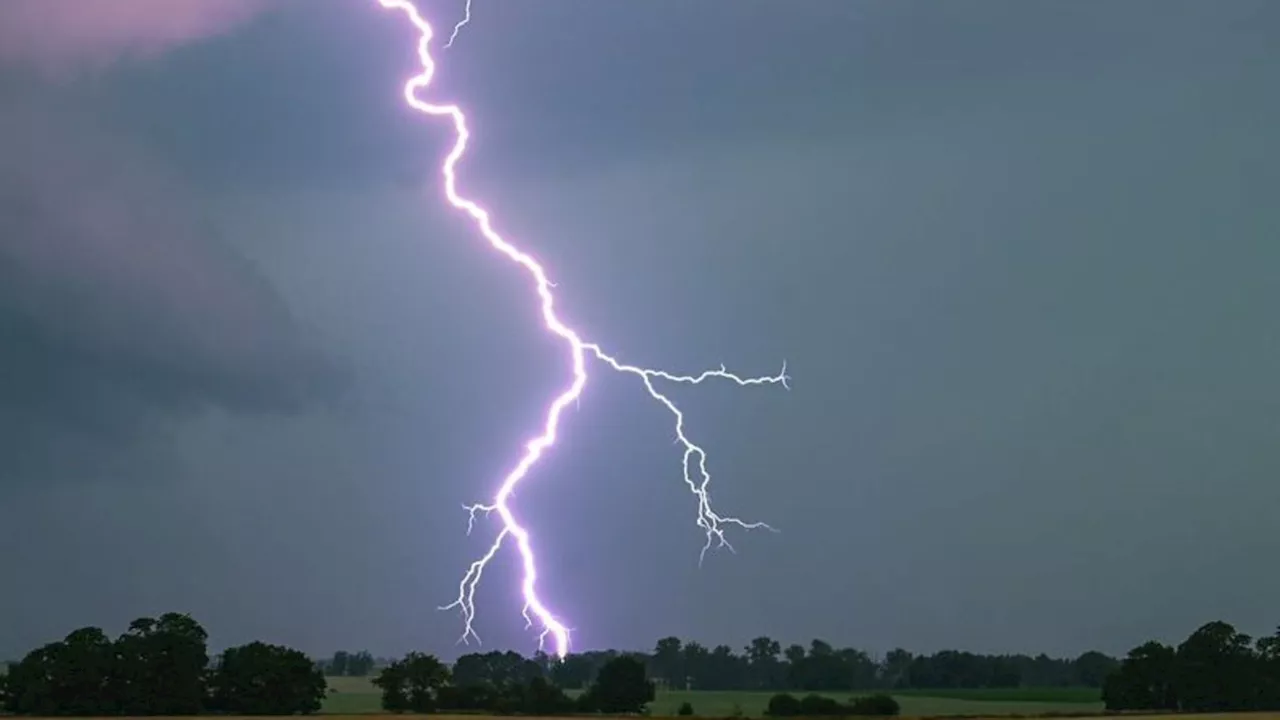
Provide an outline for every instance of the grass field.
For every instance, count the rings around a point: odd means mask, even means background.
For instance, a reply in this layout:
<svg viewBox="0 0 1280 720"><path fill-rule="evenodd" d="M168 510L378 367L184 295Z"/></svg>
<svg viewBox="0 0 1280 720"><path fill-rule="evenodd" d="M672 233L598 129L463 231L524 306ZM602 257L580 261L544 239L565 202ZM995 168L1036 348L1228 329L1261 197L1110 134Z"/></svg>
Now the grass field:
<svg viewBox="0 0 1280 720"><path fill-rule="evenodd" d="M1222 713L1194 715L1195 720L1280 720L1280 713ZM426 720L474 720L483 716L469 715L396 715L397 720L412 720L417 717ZM1185 720L1186 715L1174 715L1140 715L1145 720ZM354 714L327 716L325 720L367 720L367 715ZM521 720L562 720L557 718L525 717ZM993 720L999 720L1000 716L988 716ZM150 720L171 720L166 718L153 718ZM238 720L256 720L252 718L238 718ZM261 720L278 720L278 718L264 718Z"/></svg>
<svg viewBox="0 0 1280 720"><path fill-rule="evenodd" d="M1049 688L1003 688L981 689L924 689L920 690L912 689L897 690L894 694L900 697L929 697L962 700L996 702L1033 702L1063 704L1068 703L1101 703L1101 692L1099 688L1076 687L1051 687Z"/></svg>
<svg viewBox="0 0 1280 720"><path fill-rule="evenodd" d="M1260 713L1219 713L1194 715L1195 720L1280 720L1280 712ZM393 716L398 720L477 720L484 717L475 715L415 715L406 714ZM368 720L369 714L326 715L326 720ZM1138 715L1145 720L1185 720L1188 715L1156 715ZM279 716L236 716L236 720L279 720ZM543 718L532 716L525 716L520 720L578 720L566 718ZM190 720L190 717L152 717L147 720ZM999 720L1000 716L990 716L991 720ZM118 720L118 718L102 718L101 720ZM30 718L27 720L44 720L40 718ZM96 720L92 718L83 718L80 720Z"/></svg>
<svg viewBox="0 0 1280 720"><path fill-rule="evenodd" d="M1085 688L1019 688L1015 689L939 690L908 690L894 693L905 717L923 717L953 715L991 716L1101 713L1103 708L1098 691ZM762 716L771 693L741 692L661 691L650 707L653 716L674 716L681 703L689 701L697 715L707 717L728 717L738 714L755 717ZM351 714L376 712L380 710L379 695L367 678L340 678L329 678L330 688L335 690L325 703L324 713ZM855 693L845 693L832 696L844 700Z"/></svg>
<svg viewBox="0 0 1280 720"><path fill-rule="evenodd" d="M1280 713L1272 712L1259 712L1257 713L1217 713L1192 715L1197 720L1280 720ZM477 720L484 717L476 715L415 715L406 714L391 716L399 720ZM369 714L352 713L327 715L325 720L368 720ZM1169 714L1163 715L1137 715L1131 717L1140 717L1144 720L1186 720L1188 715ZM247 716L236 716L236 720L279 720L279 716L269 717ZM152 717L147 720L190 720L190 717ZM566 718L544 718L528 716L521 720L581 720ZM987 716L992 720L999 720L1001 716ZM118 720L118 718L102 718L101 720ZM40 718L30 718L27 720L44 720ZM96 720L92 718L83 718L80 720Z"/></svg>

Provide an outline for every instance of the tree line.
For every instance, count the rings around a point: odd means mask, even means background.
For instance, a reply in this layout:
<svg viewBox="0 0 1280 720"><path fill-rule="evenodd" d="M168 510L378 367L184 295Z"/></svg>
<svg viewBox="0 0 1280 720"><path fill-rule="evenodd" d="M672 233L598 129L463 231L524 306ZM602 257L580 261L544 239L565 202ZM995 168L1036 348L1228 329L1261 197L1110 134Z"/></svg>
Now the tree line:
<svg viewBox="0 0 1280 720"><path fill-rule="evenodd" d="M521 657L514 652L465 655L452 669L432 655L412 653L382 669L372 682L381 690L383 709L393 712L433 713L438 712L508 714L543 716L595 713L621 714L642 712L655 696L655 684L649 679L643 662L631 656L619 656L603 664L585 691L573 697L549 680L546 663ZM481 672L468 674L467 667Z"/></svg>
<svg viewBox="0 0 1280 720"><path fill-rule="evenodd" d="M602 712L640 712L653 699L656 687L695 690L735 690L776 692L768 704L768 714L775 717L816 716L897 715L898 705L889 693L898 688L978 688L1076 686L1101 687L1107 676L1119 667L1118 661L1099 652L1087 652L1071 660L1021 655L985 655L951 650L919 655L898 648L879 660L862 650L838 648L816 638L808 646L792 645L784 649L779 642L765 636L754 639L738 654L727 644L710 648L672 636L658 640L652 652L598 651L575 653L558 660L538 652L529 658L508 650L464 654L450 667L431 655L413 653L383 668L373 683L382 690L382 706L389 711L548 715ZM871 692L846 703L820 693ZM693 714L694 710L687 702L680 714Z"/></svg>
<svg viewBox="0 0 1280 720"><path fill-rule="evenodd" d="M540 652L528 657L506 650L464 654L450 666L431 655L413 652L396 661L374 659L368 652L339 652L319 663L292 648L255 642L209 656L206 631L190 615L171 613L155 618L139 618L114 640L97 627L83 628L31 652L0 676L0 711L22 715L83 715L304 714L318 711L327 692L325 673L359 675L377 672L373 684L381 690L383 708L393 712L478 712L537 715L642 712L660 687L696 690L741 690L775 692L767 710L771 716L895 715L894 689L1098 686L1108 710L1162 710L1216 712L1280 709L1280 632L1256 640L1220 620L1203 625L1176 647L1151 641L1134 648L1121 661L1091 650L1071 660L1028 655L986 655L950 650L918 655L897 648L878 659L859 649L837 648L821 640L785 647L767 636L754 639L738 653L725 644L711 648L674 637L660 639L651 652L590 651L555 660ZM829 696L842 692L870 693L844 704ZM688 704L680 713L694 714Z"/></svg>
<svg viewBox="0 0 1280 720"><path fill-rule="evenodd" d="M329 659L318 661L318 666L324 675L331 677L367 677L373 674L374 669L380 665L384 666L389 663L385 660L380 662L367 651L352 652L344 651L337 651Z"/></svg>
<svg viewBox="0 0 1280 720"><path fill-rule="evenodd" d="M1280 711L1280 627L1272 635L1254 639L1225 622L1215 621L1203 625L1176 647L1152 641L1137 646L1127 654L1116 671L1105 680L1103 699L1108 710L1159 710L1201 712Z"/></svg>
<svg viewBox="0 0 1280 720"><path fill-rule="evenodd" d="M612 715L644 713L656 694L656 682L649 677L649 664L644 653L614 653L604 658L580 693L572 695L555 682L556 672L570 660L550 660L544 653L528 659L512 651L464 654L451 668L429 654L412 653L382 669L372 682L382 690L382 708L390 712L515 714L533 716L604 713ZM811 692L800 698L781 692L769 700L768 714L779 717L808 717L891 716L899 713L899 705L890 695L880 693L843 702ZM686 716L696 714L692 703L684 702L677 714Z"/></svg>
<svg viewBox="0 0 1280 720"><path fill-rule="evenodd" d="M924 655L897 648L879 658L855 648L838 648L818 638L805 646L794 644L784 647L776 640L763 636L754 639L739 652L726 644L712 647L674 637L661 638L650 653L607 650L573 653L554 665L536 653L532 660L542 666L553 684L570 689L588 688L599 669L614 657L628 656L640 659L659 687L692 690L794 691L830 692L872 690L1040 687L1101 687L1106 677L1119 666L1119 660L1093 650L1070 659L1020 654L991 655L949 650ZM371 657L368 653L338 652L321 664L327 675L370 675L391 662ZM469 679L494 664L493 653L462 655L453 671Z"/></svg>
<svg viewBox="0 0 1280 720"><path fill-rule="evenodd" d="M838 648L820 639L813 639L807 647L795 643L784 648L779 641L763 636L753 639L739 654L726 644L711 648L672 636L659 640L647 658L652 673L667 687L691 690L775 690L829 692L923 688L935 689L976 688L1101 686L1105 678L1119 664L1115 659L1093 650L1072 659L1051 658L1046 655L987 655L948 649L930 654L915 654L899 647L878 658L857 648ZM570 685L579 680L577 668L564 668L562 682ZM585 666L593 665L588 652L580 663Z"/></svg>
<svg viewBox="0 0 1280 720"><path fill-rule="evenodd" d="M310 658L295 649L258 642L231 648L212 658L208 654L206 630L188 614L169 613L156 618L139 618L114 641L96 626L73 631L62 640L34 649L0 676L0 710L17 715L54 716L104 716L193 715L206 712L241 715L285 715L317 712L328 689L323 675Z"/></svg>

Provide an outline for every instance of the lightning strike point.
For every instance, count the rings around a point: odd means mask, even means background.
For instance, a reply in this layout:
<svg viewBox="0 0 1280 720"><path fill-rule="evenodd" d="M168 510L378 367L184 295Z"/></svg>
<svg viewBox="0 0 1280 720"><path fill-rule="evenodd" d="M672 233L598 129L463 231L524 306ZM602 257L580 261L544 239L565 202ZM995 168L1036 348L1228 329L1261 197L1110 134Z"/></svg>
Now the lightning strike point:
<svg viewBox="0 0 1280 720"><path fill-rule="evenodd" d="M404 101L413 109L429 117L449 120L453 129L453 143L440 169L447 203L470 217L477 231L493 251L522 267L534 282L545 330L563 340L569 356L571 379L547 407L541 432L526 443L524 454L505 475L490 503L463 505L468 514L467 534L472 533L478 513L498 513L503 527L484 554L472 563L459 582L456 600L438 609L459 611L464 627L458 643L481 642L474 628L476 614L474 595L488 565L509 539L514 539L522 564L521 576L522 614L529 629L540 624L538 639L540 651L550 639L557 657L564 658L568 652L570 630L546 606L537 592L538 568L529 531L519 522L508 502L516 488L558 438L562 413L571 403L578 405L587 381L586 360L591 357L616 372L637 378L652 400L665 408L673 418L676 444L683 447L683 480L696 499L695 526L702 530L706 538L699 556L699 566L713 545L736 552L724 534L729 525L745 530L765 529L778 532L768 524L719 515L712 507L709 489L711 478L706 466L707 454L685 433L685 417L680 408L655 385L655 381L696 385L713 378L731 382L740 386L779 385L789 389L785 362L780 375L742 378L721 364L719 369L683 375L623 363L597 345L585 341L557 315L552 283L542 265L531 255L508 242L494 227L491 214L482 205L458 193L457 166L467 150L470 134L465 113L458 105L427 102L418 96L430 87L437 66L430 51L434 31L412 0L376 0L383 8L401 12L418 32L417 50L420 68L403 86ZM471 17L471 0L467 0L464 17L455 27L444 47L448 49Z"/></svg>

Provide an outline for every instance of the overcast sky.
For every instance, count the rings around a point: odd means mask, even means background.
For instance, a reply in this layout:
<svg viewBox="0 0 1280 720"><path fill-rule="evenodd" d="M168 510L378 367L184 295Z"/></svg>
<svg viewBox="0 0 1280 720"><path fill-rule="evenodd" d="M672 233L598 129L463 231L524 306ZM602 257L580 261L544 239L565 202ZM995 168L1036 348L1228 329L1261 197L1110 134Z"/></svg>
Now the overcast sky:
<svg viewBox="0 0 1280 720"><path fill-rule="evenodd" d="M794 389L711 387L679 390L691 437L708 448L719 510L773 523L782 533L731 536L739 551L697 558L702 541L669 418L634 381L598 367L561 440L515 499L543 556L543 597L575 630L576 646L646 648L664 634L738 646L757 634L883 649L1120 653L1146 638L1175 639L1218 617L1257 634L1279 624L1280 389L1277 385L1280 229L1280 4L1270 0L932 0L475 0L473 21L440 60L437 90L470 111L476 140L461 181L495 209L499 227L547 263L566 318L623 359L687 372L719 365L763 375L788 362ZM365 0L185 0L5 0L0 11L0 537L5 549L0 655L12 656L87 623L118 633L133 616L192 611L221 646L261 638L319 653L341 648L457 654L458 616L437 611L496 528L489 521L468 538L462 503L483 500L538 426L543 405L568 377L563 348L540 331L528 281L443 206L435 169L451 135L401 106L400 83L414 68L414 37L402 19ZM532 651L505 554L480 586L478 631L490 645ZM446 27L461 17L462 2L420 0L426 14Z"/></svg>

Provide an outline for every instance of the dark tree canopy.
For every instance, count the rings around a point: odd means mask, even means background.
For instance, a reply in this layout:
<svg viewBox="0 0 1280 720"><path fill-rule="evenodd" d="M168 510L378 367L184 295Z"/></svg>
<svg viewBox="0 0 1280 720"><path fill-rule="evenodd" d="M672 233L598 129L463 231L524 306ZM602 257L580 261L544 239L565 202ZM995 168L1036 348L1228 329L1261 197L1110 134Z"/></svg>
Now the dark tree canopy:
<svg viewBox="0 0 1280 720"><path fill-rule="evenodd" d="M453 665L452 672L454 683L461 686L487 686L495 688L515 684L523 684L536 677L543 677L544 669L537 661L526 658L512 651L500 652L494 651L482 654L477 653L462 655Z"/></svg>
<svg viewBox="0 0 1280 720"><path fill-rule="evenodd" d="M71 632L63 641L52 643L29 653L22 661L10 668L5 709L16 714L71 715L167 715L196 714L203 708L205 697L204 675L208 661L203 628L190 616L172 613L158 619L137 619L120 638L112 642L100 628L85 628Z"/></svg>
<svg viewBox="0 0 1280 720"><path fill-rule="evenodd" d="M433 656L420 653L411 653L404 658L385 667L372 683L382 691L382 707L391 712L431 713L437 709L441 691L450 681L450 672L447 666Z"/></svg>
<svg viewBox="0 0 1280 720"><path fill-rule="evenodd" d="M330 659L322 663L324 674L328 676L341 677L366 677L372 674L376 663L375 659L370 652L364 651L353 653L344 650L336 651Z"/></svg>
<svg viewBox="0 0 1280 720"><path fill-rule="evenodd" d="M1280 629L1272 636L1255 641L1225 622L1211 622L1198 629L1176 648L1151 641L1131 650L1118 669L1105 680L1103 698L1108 710L1159 710L1203 712L1280 710Z"/></svg>
<svg viewBox="0 0 1280 720"><path fill-rule="evenodd" d="M129 715L187 715L199 713L206 701L205 673L208 667L207 634L201 625L188 615L168 613L158 619L142 618L134 621L116 643L119 682L116 691L122 713Z"/></svg>
<svg viewBox="0 0 1280 720"><path fill-rule="evenodd" d="M219 712L243 715L284 715L317 713L327 692L327 687L323 674L308 657L299 651L281 646L255 642L226 650L210 678L210 705Z"/></svg>
<svg viewBox="0 0 1280 720"><path fill-rule="evenodd" d="M298 651L259 644L228 650L214 669L210 670L206 630L188 614L169 613L156 618L139 618L114 642L100 628L85 628L71 632L64 640L40 647L12 666L4 677L5 692L0 697L0 708L13 714L60 716L169 716L192 715L208 710L265 714L290 714L315 712L326 691L324 680L312 662Z"/></svg>
<svg viewBox="0 0 1280 720"><path fill-rule="evenodd" d="M765 714L771 717L837 717L860 716L888 717L898 715L900 710L898 702L892 697L886 694L878 694L854 699L847 704L831 697L811 693L799 699L789 693L779 693L770 698Z"/></svg>
<svg viewBox="0 0 1280 720"><path fill-rule="evenodd" d="M51 643L33 651L8 671L6 711L17 714L44 715L74 715L117 714L119 709L113 697L113 687L116 683L114 645L100 628L89 627L73 631L62 641Z"/></svg>
<svg viewBox="0 0 1280 720"><path fill-rule="evenodd" d="M554 660L540 652L529 658L506 650L462 655L452 667L425 653L412 653L397 661L376 660L367 652L338 651L330 658L316 662L295 649L256 642L230 649L210 661L205 630L189 615L173 613L136 620L114 641L98 628L86 627L32 651L0 673L0 713L55 716L181 716L207 712L266 715L304 714L319 711L327 690L324 673L352 676L369 673L375 663L383 668L372 683L381 689L383 708L393 712L560 716L571 713L644 713L659 685L682 689L781 691L769 701L769 716L889 716L899 711L893 695L899 689L986 689L1024 687L1100 687L1108 710L1219 712L1280 710L1280 630L1256 640L1224 622L1206 623L1175 647L1151 641L1134 648L1121 661L1092 650L1072 659L1024 655L986 655L953 650L918 655L898 648L877 659L857 648L837 647L820 639L785 646L768 636L755 637L738 653L727 645L707 646L673 636L659 639L651 653L589 651ZM566 690L581 691L574 700Z"/></svg>
<svg viewBox="0 0 1280 720"><path fill-rule="evenodd" d="M549 679L551 663L542 653L529 660L513 652L491 652L463 655L451 670L433 656L413 653L385 668L373 682L382 690L382 707L390 712L466 712L544 716L563 715L575 709L575 702Z"/></svg>
<svg viewBox="0 0 1280 720"><path fill-rule="evenodd" d="M595 681L584 696L583 708L605 713L641 713L655 697L655 684L648 678L644 661L632 656L619 656L607 662L600 668Z"/></svg>

